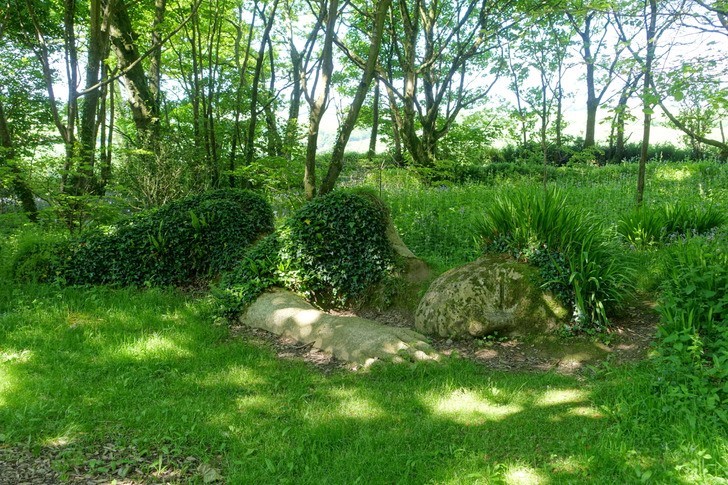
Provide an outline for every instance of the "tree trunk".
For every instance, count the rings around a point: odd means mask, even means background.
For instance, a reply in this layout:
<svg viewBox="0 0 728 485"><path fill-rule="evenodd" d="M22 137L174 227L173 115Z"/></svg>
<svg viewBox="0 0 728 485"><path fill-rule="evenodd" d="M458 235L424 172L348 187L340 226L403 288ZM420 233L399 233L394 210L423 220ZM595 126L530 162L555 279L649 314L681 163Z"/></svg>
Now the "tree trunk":
<svg viewBox="0 0 728 485"><path fill-rule="evenodd" d="M328 101L333 70L333 43L335 26L338 13L338 0L328 0L328 7L326 17L326 28L321 63L321 73L320 80L323 84L319 94L310 104L309 124L306 153L304 176L304 187L306 198L310 200L316 196L316 162L317 144L320 124Z"/></svg>
<svg viewBox="0 0 728 485"><path fill-rule="evenodd" d="M377 81L375 85L372 107L372 125L368 150L367 155L368 160L372 161L376 154L376 150L379 124L379 114L380 92L379 82Z"/></svg>
<svg viewBox="0 0 728 485"><path fill-rule="evenodd" d="M83 97L83 102L81 110L81 119L79 128L80 156L79 164L74 175L75 181L73 190L75 194L99 193L99 184L94 174L96 147L98 128L99 103L103 93L101 89L97 88L86 93ZM101 67L105 51L105 43L106 31L101 26L106 24L103 18L101 0L91 0L90 5L90 16L89 37L86 70L86 87L91 88L99 83Z"/></svg>
<svg viewBox="0 0 728 485"><path fill-rule="evenodd" d="M257 124L258 104L261 76L266 56L266 48L269 42L270 33L274 22L276 10L278 5L278 0L274 0L268 19L261 14L265 25L257 55L252 83L250 102L250 116L247 133L245 148L245 161L246 165L252 164L255 156L255 139Z"/></svg>
<svg viewBox="0 0 728 485"><path fill-rule="evenodd" d="M597 99L595 83L595 60L591 51L591 34L590 30L592 17L592 13L586 16L584 31L580 33L583 43L584 55L583 55L586 65L587 103L586 102L587 117L584 144L584 148L588 148L595 145L595 140L596 120L599 103L599 99Z"/></svg>
<svg viewBox="0 0 728 485"><path fill-rule="evenodd" d="M0 104L0 167L7 167L10 171L10 185L15 195L20 202L23 210L31 222L37 222L37 208L33 194L19 167L17 165L14 160L15 154L14 146L5 113L1 101Z"/></svg>
<svg viewBox="0 0 728 485"><path fill-rule="evenodd" d="M636 200L638 207L642 204L644 198L645 178L646 166L648 155L650 136L652 113L653 108L650 94L652 82L652 67L655 55L656 47L656 33L657 11L656 0L648 0L650 9L649 16L649 21L646 32L647 42L644 70L643 101L643 110L644 114L643 127L643 137L639 164Z"/></svg>
<svg viewBox="0 0 728 485"><path fill-rule="evenodd" d="M154 52L150 57L150 61L148 74L149 80L149 87L151 94L154 98L157 106L161 106L160 91L161 69L161 59L162 49L160 44L162 37L162 26L166 11L166 0L155 0L155 13L152 26L151 44L156 47Z"/></svg>
<svg viewBox="0 0 728 485"><path fill-rule="evenodd" d="M291 159L293 148L296 145L298 136L298 121L300 109L302 93L301 82L301 64L303 60L303 56L296 48L291 37L289 44L292 67L292 85L288 116L286 127L284 146L284 153L287 159Z"/></svg>
<svg viewBox="0 0 728 485"><path fill-rule="evenodd" d="M112 0L113 4L110 9L110 36L111 44L119 63L119 67L124 73L124 77L126 88L129 93L129 104L133 120L138 133L140 147L157 155L159 148L159 107L151 90L141 62L138 48L136 44L137 36L132 26L124 0Z"/></svg>
<svg viewBox="0 0 728 485"><path fill-rule="evenodd" d="M625 128L627 108L627 103L636 90L642 73L634 75L630 72L624 87L621 92L615 111L615 115L612 130L615 136L611 160L616 163L620 162L624 155L625 141Z"/></svg>
<svg viewBox="0 0 728 485"><path fill-rule="evenodd" d="M366 65L351 106L341 127L334 146L330 163L327 174L321 186L320 194L326 194L332 190L342 169L345 149L356 122L361 108L371 85L377 65L386 15L392 0L380 0L377 4L377 9L374 20L374 27L370 42Z"/></svg>
<svg viewBox="0 0 728 485"><path fill-rule="evenodd" d="M232 136L228 168L230 173L229 178L229 183L230 187L235 187L236 183L234 174L236 167L236 160L238 143L240 139L240 122L243 90L246 83L246 74L256 17L257 11L257 0L253 6L253 17L249 26L247 40L245 48L245 55L241 64L240 59L241 42L243 33L242 23L243 17L243 10L241 5L238 10L238 23L236 26L235 54L236 66L238 69L238 82L236 92L235 117Z"/></svg>

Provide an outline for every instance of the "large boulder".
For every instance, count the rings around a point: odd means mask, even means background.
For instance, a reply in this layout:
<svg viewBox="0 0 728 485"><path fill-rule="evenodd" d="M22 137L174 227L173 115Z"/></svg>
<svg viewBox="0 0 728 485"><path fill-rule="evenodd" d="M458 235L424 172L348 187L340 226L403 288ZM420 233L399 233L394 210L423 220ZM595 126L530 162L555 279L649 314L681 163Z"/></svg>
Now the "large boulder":
<svg viewBox="0 0 728 485"><path fill-rule="evenodd" d="M523 335L547 332L554 329L568 317L569 312L548 293L541 289L537 269L502 256L485 256L469 264L446 272L433 282L419 304L415 314L415 328L422 333L454 338L479 337L495 333Z"/></svg>

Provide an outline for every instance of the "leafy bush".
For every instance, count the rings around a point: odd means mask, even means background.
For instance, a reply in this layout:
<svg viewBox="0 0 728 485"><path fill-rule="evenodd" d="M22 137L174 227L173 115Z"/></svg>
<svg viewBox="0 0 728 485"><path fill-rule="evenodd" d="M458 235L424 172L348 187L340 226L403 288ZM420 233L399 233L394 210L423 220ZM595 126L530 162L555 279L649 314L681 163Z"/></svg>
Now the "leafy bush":
<svg viewBox="0 0 728 485"><path fill-rule="evenodd" d="M603 224L590 214L569 206L566 196L555 188L544 191L533 190L517 191L497 197L485 210L484 216L479 224L478 231L484 242L486 251L510 253L519 260L530 262L538 266L546 282L546 286L559 296L565 304L573 304L575 321L580 327L608 325L608 309L610 305L623 301L632 291L633 270L630 262L617 256L619 252L608 235Z"/></svg>
<svg viewBox="0 0 728 485"><path fill-rule="evenodd" d="M87 231L65 244L45 243L17 253L17 269L12 272L19 279L31 277L26 275L37 273L39 282L57 279L68 284L103 284L164 286L183 284L195 279L215 274L230 268L239 260L245 249L263 235L273 230L273 215L269 204L258 194L242 190L217 190L172 202L160 208L138 214L106 231L97 229Z"/></svg>
<svg viewBox="0 0 728 485"><path fill-rule="evenodd" d="M53 281L57 279L65 263L64 258L67 242L62 236L54 234L42 234L35 231L28 231L20 235L16 240L13 248L4 249L11 253L10 260L10 274L14 280L25 283L33 283Z"/></svg>
<svg viewBox="0 0 728 485"><path fill-rule="evenodd" d="M666 203L657 209L642 207L633 210L618 221L617 226L618 233L631 245L637 248L644 249L669 240L690 235L705 235L726 222L726 216L721 210L711 205L686 204L682 202Z"/></svg>
<svg viewBox="0 0 728 485"><path fill-rule="evenodd" d="M393 267L394 253L387 237L388 211L376 197L367 192L346 190L334 192L309 202L290 217L277 233L263 240L244 255L240 264L223 278L220 287L214 290L226 314L233 314L255 299L260 292L273 285L280 285L305 294L323 304L340 305L361 294L385 277Z"/></svg>
<svg viewBox="0 0 728 485"><path fill-rule="evenodd" d="M660 373L659 386L676 410L682 409L699 410L706 414L718 416L723 423L728 425L728 414L726 406L728 402L728 244L723 240L699 237L686 239L673 247L664 261L665 279L659 308L663 323L658 330L657 362Z"/></svg>
<svg viewBox="0 0 728 485"><path fill-rule="evenodd" d="M339 191L315 199L303 207L290 218L281 234L282 248L282 259L290 261L291 267L295 269L295 276L290 279L289 285L299 291L340 301L359 294L381 279L392 266L393 256L391 245L387 237L388 213L385 207L377 197L367 192Z"/></svg>
<svg viewBox="0 0 728 485"><path fill-rule="evenodd" d="M230 318L236 315L259 296L265 290L276 285L283 285L284 275L289 274L281 259L280 251L281 245L277 233L272 233L247 250L241 260L230 272L223 274L219 286L212 289L213 294L219 303L223 316Z"/></svg>

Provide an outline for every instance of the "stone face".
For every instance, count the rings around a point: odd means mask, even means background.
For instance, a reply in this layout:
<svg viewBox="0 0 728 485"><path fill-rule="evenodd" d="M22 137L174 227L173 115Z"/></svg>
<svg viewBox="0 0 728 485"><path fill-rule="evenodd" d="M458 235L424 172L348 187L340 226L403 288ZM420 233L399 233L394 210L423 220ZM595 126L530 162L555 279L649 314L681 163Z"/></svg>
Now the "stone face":
<svg viewBox="0 0 728 485"><path fill-rule="evenodd" d="M342 360L367 366L376 361L404 361L439 360L439 356L426 341L425 337L409 329L386 326L374 321L357 317L340 316L328 314L316 309L302 298L288 291L277 289L262 294L252 303L239 320L249 326L266 330L277 335L285 335L305 344L310 344Z"/></svg>
<svg viewBox="0 0 728 485"><path fill-rule="evenodd" d="M486 256L464 266L446 272L434 281L420 302L415 314L415 329L423 333L455 338L480 337L494 333L523 335L547 332L554 329L567 318L569 312L550 295L540 288L538 270L532 267L501 256Z"/></svg>

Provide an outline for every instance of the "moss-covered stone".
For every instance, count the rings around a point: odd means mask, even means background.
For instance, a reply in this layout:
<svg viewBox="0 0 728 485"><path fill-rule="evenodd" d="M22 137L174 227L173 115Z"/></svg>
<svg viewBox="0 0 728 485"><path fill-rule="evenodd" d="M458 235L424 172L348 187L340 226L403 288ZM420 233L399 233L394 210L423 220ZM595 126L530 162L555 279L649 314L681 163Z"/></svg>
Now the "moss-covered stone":
<svg viewBox="0 0 728 485"><path fill-rule="evenodd" d="M532 267L501 256L485 256L470 264L448 271L434 281L420 302L415 315L415 328L422 333L454 338L478 337L495 333L526 335L547 332L554 329L568 317L569 312L548 293L540 288L538 270Z"/></svg>

